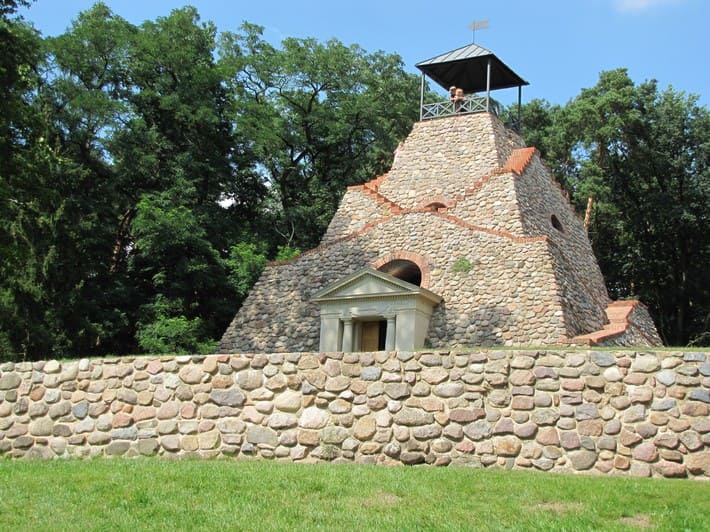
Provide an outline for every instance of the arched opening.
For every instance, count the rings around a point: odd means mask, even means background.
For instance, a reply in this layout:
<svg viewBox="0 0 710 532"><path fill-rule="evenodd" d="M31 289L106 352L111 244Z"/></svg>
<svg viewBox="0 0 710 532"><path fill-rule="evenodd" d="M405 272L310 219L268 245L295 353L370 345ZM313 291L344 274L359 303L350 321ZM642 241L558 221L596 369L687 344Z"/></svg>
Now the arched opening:
<svg viewBox="0 0 710 532"><path fill-rule="evenodd" d="M430 270L426 258L418 254L404 250L399 250L394 252L386 254L371 263L371 267L377 270L393 275L409 282L408 279L392 273L389 268L393 268L395 265L399 268L407 263L413 263L419 270L419 281L411 283L423 288L428 289L430 285ZM408 275L415 281L417 280L416 275ZM415 272L414 268L410 266L408 271Z"/></svg>
<svg viewBox="0 0 710 532"><path fill-rule="evenodd" d="M439 208L440 209L448 207L444 204L440 202L434 202L427 204L425 207L425 209L433 212L437 212Z"/></svg>
<svg viewBox="0 0 710 532"><path fill-rule="evenodd" d="M553 227L557 230L561 232L563 232L563 228L561 223L557 217L553 214L551 217L551 223Z"/></svg>
<svg viewBox="0 0 710 532"><path fill-rule="evenodd" d="M436 212L439 209L446 209L454 207L456 205L455 201L446 197L442 195L438 195L434 196L431 196L424 199L418 203L415 209L420 210Z"/></svg>
<svg viewBox="0 0 710 532"><path fill-rule="evenodd" d="M403 259L395 259L379 267L378 270L393 276L411 284L421 287L422 273L418 265L411 261Z"/></svg>

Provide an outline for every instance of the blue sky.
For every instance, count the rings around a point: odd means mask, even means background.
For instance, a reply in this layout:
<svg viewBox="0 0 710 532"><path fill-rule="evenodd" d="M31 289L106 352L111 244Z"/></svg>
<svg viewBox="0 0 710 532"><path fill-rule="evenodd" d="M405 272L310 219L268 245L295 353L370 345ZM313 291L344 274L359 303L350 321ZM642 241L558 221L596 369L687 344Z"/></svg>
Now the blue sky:
<svg viewBox="0 0 710 532"><path fill-rule="evenodd" d="M277 45L284 37L314 37L322 41L334 37L347 44L358 44L370 52L380 50L401 55L408 71L417 72L414 63L470 43L472 36L468 26L473 20L488 19L490 28L476 33L476 42L492 51L531 85L523 89L523 100L542 98L562 105L577 95L581 89L595 85L600 71L626 66L635 82L656 78L662 88L672 85L674 89L699 95L702 105L708 105L710 39L707 26L710 19L710 2L706 0L475 0L450 2L411 0L406 1L354 0L346 2L317 0L273 0L269 1L217 0L103 0L114 12L135 24L169 14L171 10L188 4L196 6L203 20L213 21L220 31L235 31L244 20L266 27L265 38ZM57 35L64 31L79 12L91 6L94 0L35 0L31 7L21 13L45 35ZM517 99L517 91L513 89L496 95L502 102L509 103Z"/></svg>

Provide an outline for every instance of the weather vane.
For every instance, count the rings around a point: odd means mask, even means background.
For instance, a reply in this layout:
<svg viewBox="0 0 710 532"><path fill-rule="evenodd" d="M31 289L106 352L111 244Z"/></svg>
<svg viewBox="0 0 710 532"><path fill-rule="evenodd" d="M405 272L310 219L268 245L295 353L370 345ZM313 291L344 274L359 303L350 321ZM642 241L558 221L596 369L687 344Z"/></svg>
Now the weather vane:
<svg viewBox="0 0 710 532"><path fill-rule="evenodd" d="M472 31L472 41L475 45L475 35L477 30L488 29L489 27L489 19L483 19L481 20L477 20L472 22L469 27Z"/></svg>

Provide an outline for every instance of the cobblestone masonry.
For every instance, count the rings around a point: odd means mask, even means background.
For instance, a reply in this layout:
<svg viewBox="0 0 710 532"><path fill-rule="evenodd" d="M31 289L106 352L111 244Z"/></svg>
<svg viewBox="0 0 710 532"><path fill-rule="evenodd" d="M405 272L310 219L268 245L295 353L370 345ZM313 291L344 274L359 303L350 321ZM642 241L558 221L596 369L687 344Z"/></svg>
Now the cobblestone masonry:
<svg viewBox="0 0 710 532"><path fill-rule="evenodd" d="M608 295L585 230L562 191L533 148L523 148L522 138L504 127L494 115L483 113L419 122L404 143L390 172L364 185L349 188L320 245L292 261L269 265L224 335L218 349L219 353L308 351L317 350L320 324L318 308L310 299L318 290L364 267L376 265L392 254L412 253L423 258L430 281L426 287L444 299L433 311L427 345L439 348L484 346L545 345L576 343L616 345L662 345L645 306L636 306L633 320L622 320L610 328ZM643 324L644 335L630 331L638 323ZM459 260L471 268L454 268Z"/></svg>
<svg viewBox="0 0 710 532"><path fill-rule="evenodd" d="M484 113L470 115L418 122L404 143L396 162L379 188L380 193L404 208L412 208L434 196L453 198L491 170L502 166L515 148L525 146L519 135L511 136L495 115Z"/></svg>
<svg viewBox="0 0 710 532"><path fill-rule="evenodd" d="M351 187L346 192L340 204L339 209L329 225L328 229L323 238L323 242L329 242L339 238L345 237L361 229L368 223L377 221L392 214L391 209L385 204L378 202L376 195L373 199L373 193L369 193L361 187Z"/></svg>
<svg viewBox="0 0 710 532"><path fill-rule="evenodd" d="M131 358L66 362L5 363L0 365L0 455L31 458L156 455L182 457L236 456L304 462L323 461L389 464L424 464L496 467L637 476L710 478L710 363L706 352L568 350L564 351L507 350L478 350L457 352L295 353Z"/></svg>
<svg viewBox="0 0 710 532"><path fill-rule="evenodd" d="M604 310L610 302L601 273L582 222L576 215L566 198L560 193L559 186L549 172L543 165L538 156L534 156L523 176L514 180L520 208L524 234L531 235L544 235L552 241L558 282L561 288L566 322L568 326L568 336L574 336L602 328L605 322ZM555 228L551 222L552 216L556 217L561 229Z"/></svg>
<svg viewBox="0 0 710 532"><path fill-rule="evenodd" d="M311 351L319 349L319 309L310 299L318 289L375 262L378 258L405 249L426 255L431 280L428 289L442 296L445 300L434 309L429 336L430 345L454 347L473 345L557 344L565 331L548 243L544 240L521 241L463 227L441 215L424 212L416 212L389 219L352 238L304 253L297 261L269 268L252 290L243 307L222 339L220 351L235 352ZM454 264L463 256L473 264L469 272L454 272ZM491 271L506 272L506 275L491 275Z"/></svg>

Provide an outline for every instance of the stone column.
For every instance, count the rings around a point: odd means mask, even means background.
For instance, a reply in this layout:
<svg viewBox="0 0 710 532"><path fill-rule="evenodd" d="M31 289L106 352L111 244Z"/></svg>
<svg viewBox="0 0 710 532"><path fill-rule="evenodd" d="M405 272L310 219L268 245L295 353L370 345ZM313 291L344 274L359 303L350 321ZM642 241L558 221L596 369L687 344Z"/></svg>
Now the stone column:
<svg viewBox="0 0 710 532"><path fill-rule="evenodd" d="M322 314L321 319L320 344L319 348L320 352L331 352L339 350L339 320L337 316L323 316Z"/></svg>
<svg viewBox="0 0 710 532"><path fill-rule="evenodd" d="M397 312L396 328L395 333L396 338L395 343L396 349L399 351L412 351L417 347L422 347L415 345L416 329L416 309L403 309Z"/></svg>
<svg viewBox="0 0 710 532"><path fill-rule="evenodd" d="M390 316L386 316L387 322L386 331L385 346L385 350L390 351L395 350L395 343L396 333L395 329L396 325L396 318L394 314Z"/></svg>
<svg viewBox="0 0 710 532"><path fill-rule="evenodd" d="M352 318L344 318L343 321L344 325L342 343L342 352L352 352L353 346L353 322Z"/></svg>

